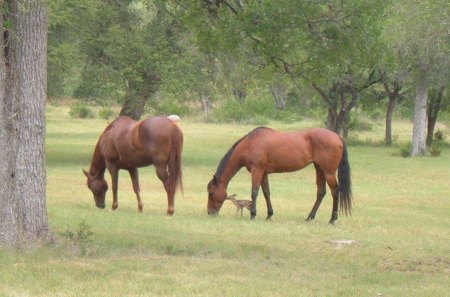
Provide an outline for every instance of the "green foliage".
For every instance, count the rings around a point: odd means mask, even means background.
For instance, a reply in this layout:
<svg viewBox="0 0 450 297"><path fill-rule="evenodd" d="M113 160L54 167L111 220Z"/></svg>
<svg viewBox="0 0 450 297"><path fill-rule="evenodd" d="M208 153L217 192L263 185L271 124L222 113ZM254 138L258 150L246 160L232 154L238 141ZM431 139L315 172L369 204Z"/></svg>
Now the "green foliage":
<svg viewBox="0 0 450 297"><path fill-rule="evenodd" d="M87 255L89 245L92 241L92 236L93 234L91 226L87 224L85 220L84 220L79 223L78 227L75 231L67 230L61 235L66 238L70 241L74 253L83 256Z"/></svg>
<svg viewBox="0 0 450 297"><path fill-rule="evenodd" d="M362 118L358 116L353 116L350 121L349 125L349 129L355 131L369 131L373 129L373 124L369 121Z"/></svg>
<svg viewBox="0 0 450 297"><path fill-rule="evenodd" d="M431 156L436 157L440 156L444 147L445 147L445 141L446 137L443 131L442 130L438 130L434 133L433 137L433 141L431 147L428 148L428 150Z"/></svg>
<svg viewBox="0 0 450 297"><path fill-rule="evenodd" d="M247 100L242 104L237 101L233 100L229 100L221 104L219 108L214 111L213 116L214 120L221 122L235 122L243 124L265 124L267 121L267 117L264 122L263 116L264 112L271 109L267 105L263 104L259 101L255 100Z"/></svg>
<svg viewBox="0 0 450 297"><path fill-rule="evenodd" d="M400 148L400 155L405 158L411 157L412 148L412 144L411 142L407 142L407 143L402 145Z"/></svg>
<svg viewBox="0 0 450 297"><path fill-rule="evenodd" d="M184 116L190 113L190 109L187 105L182 103L183 102L178 102L174 100L162 100L160 103L155 106L158 114L169 115L173 114L181 116Z"/></svg>
<svg viewBox="0 0 450 297"><path fill-rule="evenodd" d="M107 120L108 120L116 116L116 113L112 108L108 107L104 107L100 109L98 113L100 118Z"/></svg>
<svg viewBox="0 0 450 297"><path fill-rule="evenodd" d="M69 113L70 116L74 118L93 118L95 115L93 110L83 102L75 102L71 107Z"/></svg>

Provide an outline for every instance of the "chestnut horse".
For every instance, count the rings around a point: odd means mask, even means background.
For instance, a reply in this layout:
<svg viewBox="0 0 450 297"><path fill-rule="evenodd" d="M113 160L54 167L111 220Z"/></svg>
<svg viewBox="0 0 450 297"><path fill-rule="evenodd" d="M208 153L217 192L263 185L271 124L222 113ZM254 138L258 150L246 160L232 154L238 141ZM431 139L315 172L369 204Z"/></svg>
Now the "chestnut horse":
<svg viewBox="0 0 450 297"><path fill-rule="evenodd" d="M251 220L256 216L256 202L260 185L266 200L268 215L266 219L270 219L273 213L270 197L268 174L272 173L291 172L297 171L313 163L316 170L317 195L315 204L306 220L313 220L326 192L326 182L330 188L333 199L332 215L330 221L332 225L338 216L338 206L342 207L340 213L351 214L352 206L351 179L346 145L342 139L335 133L326 129L316 128L292 132L281 132L265 127L260 127L255 129L235 143L222 159L213 178L207 186L208 196L208 202L207 206L208 214L217 214L227 196L227 187L231 179L244 166L251 174L252 183L251 194L252 201L251 214ZM336 180L336 171L338 176Z"/></svg>
<svg viewBox="0 0 450 297"><path fill-rule="evenodd" d="M161 117L151 118L138 122L128 117L121 116L109 124L98 140L93 156L89 172L83 171L87 178L87 186L93 193L96 206L100 208L105 208L105 194L109 186L104 177L104 173L107 168L112 178L113 201L112 206L113 211L118 208L118 198L117 194L118 184L118 173L120 169L128 170L132 181L133 189L137 197L139 213L143 211L143 204L141 200L138 173L138 168L150 165L154 165L158 177L162 182L167 193L168 203L167 215L172 215L174 211L174 198L177 187L182 188L182 177L181 158L183 142L183 134L175 122L167 118Z"/></svg>

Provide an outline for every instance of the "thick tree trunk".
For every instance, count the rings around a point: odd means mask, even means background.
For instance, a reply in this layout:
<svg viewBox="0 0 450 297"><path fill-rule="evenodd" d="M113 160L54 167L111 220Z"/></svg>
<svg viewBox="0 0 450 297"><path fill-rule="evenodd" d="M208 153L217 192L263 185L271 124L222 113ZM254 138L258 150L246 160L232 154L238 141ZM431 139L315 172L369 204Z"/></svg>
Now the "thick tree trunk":
<svg viewBox="0 0 450 297"><path fill-rule="evenodd" d="M143 112L148 99L143 97L137 98L132 97L128 97L123 104L119 115L122 116L127 116L135 120L139 120Z"/></svg>
<svg viewBox="0 0 450 297"><path fill-rule="evenodd" d="M415 111L414 116L414 122L412 142L412 149L411 156L421 156L425 155L427 151L426 142L427 116L426 110L427 106L427 95L428 91L425 74L421 73L417 82L416 87Z"/></svg>
<svg viewBox="0 0 450 297"><path fill-rule="evenodd" d="M21 0L11 0L6 2L9 7L7 15L0 16L0 44L5 45L0 52L0 200L0 245L27 245L42 240L48 239L51 235L48 224L46 204L45 143L45 112L47 68L46 57L48 13L45 1ZM9 40L1 40L5 37ZM9 26L5 27L6 21Z"/></svg>

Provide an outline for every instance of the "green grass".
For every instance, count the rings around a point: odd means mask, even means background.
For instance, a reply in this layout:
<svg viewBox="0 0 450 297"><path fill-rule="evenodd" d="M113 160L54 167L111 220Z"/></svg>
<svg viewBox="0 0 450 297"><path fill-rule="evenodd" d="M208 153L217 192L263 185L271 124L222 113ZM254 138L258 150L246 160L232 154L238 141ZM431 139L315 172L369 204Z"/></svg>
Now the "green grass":
<svg viewBox="0 0 450 297"><path fill-rule="evenodd" d="M106 125L106 121L98 119L70 119L67 108L49 107L47 119L47 198L49 221L57 237L56 244L32 250L0 250L0 296L446 296L450 288L450 152L447 146L438 158L398 158L399 146L389 148L366 144L380 141L384 135L382 125L374 125L374 130L357 134L362 144L349 146L355 204L353 217L339 217L335 227L327 224L331 214L331 199L328 193L314 222L304 222L315 200L315 175L312 167L296 173L269 176L275 214L271 222L264 221L266 209L263 197L259 198L257 219L250 222L248 211L243 218L235 217L235 207L230 203L225 203L218 218L209 218L206 213L206 185L214 173L220 159L235 141L254 127L198 123L185 120L180 122L185 138L184 154L184 196L177 195L175 216L165 216L167 204L164 191L152 168L140 169L140 175L144 212L140 214L127 172L121 172L119 190L119 209L114 212L95 208L92 195L87 188L80 168L87 168L98 137ZM250 175L243 169L230 183L229 192L248 199L250 191ZM411 123L396 122L394 126L400 142L407 142L411 134ZM317 125L309 121L294 124L270 123L273 127L288 130ZM357 244L349 246L333 246L328 240L356 239ZM66 235L71 232L75 234L84 227L93 232L76 240ZM111 193L107 192L107 204L111 206ZM439 126L448 134L448 127Z"/></svg>

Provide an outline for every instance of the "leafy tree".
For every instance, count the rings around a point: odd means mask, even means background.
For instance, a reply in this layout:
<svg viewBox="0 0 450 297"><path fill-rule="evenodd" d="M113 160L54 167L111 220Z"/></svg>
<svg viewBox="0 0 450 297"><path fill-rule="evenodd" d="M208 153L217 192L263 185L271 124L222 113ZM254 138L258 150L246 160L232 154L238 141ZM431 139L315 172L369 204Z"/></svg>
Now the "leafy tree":
<svg viewBox="0 0 450 297"><path fill-rule="evenodd" d="M343 122L348 122L348 113L357 103L361 92L374 83L370 75L377 59L376 50L379 45L380 17L383 11L383 1L351 1L307 2L290 0L274 1L205 1L190 1L191 19L202 20L194 22L199 42L206 50L223 51L235 50L239 45L248 44L253 53L263 59L265 65L271 64L295 80L309 83L316 89L327 104L330 116L334 116L332 129L339 131ZM330 100L335 97L340 99ZM348 94L351 99L347 99Z"/></svg>
<svg viewBox="0 0 450 297"><path fill-rule="evenodd" d="M426 112L428 101L428 93L431 86L444 86L448 84L450 57L450 34L449 30L450 8L448 1L440 0L427 0L418 2L404 1L396 1L391 4L389 21L386 26L388 41L401 53L410 69L416 92L415 101L414 126L412 140L412 156L424 155L426 151L427 117Z"/></svg>

